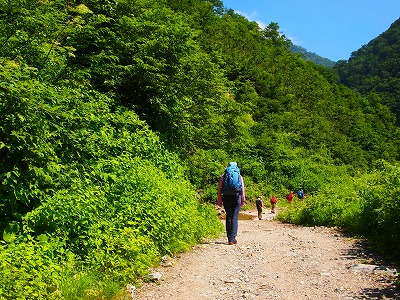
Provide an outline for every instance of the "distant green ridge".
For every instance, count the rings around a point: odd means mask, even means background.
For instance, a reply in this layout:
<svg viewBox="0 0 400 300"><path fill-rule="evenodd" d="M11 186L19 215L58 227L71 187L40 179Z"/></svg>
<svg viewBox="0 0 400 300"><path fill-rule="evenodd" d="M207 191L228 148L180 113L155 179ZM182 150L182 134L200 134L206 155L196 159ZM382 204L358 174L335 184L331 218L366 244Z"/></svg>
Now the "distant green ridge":
<svg viewBox="0 0 400 300"><path fill-rule="evenodd" d="M308 50L304 48L296 45L292 45L290 49L292 53L299 54L300 54L302 58L306 61L311 61L319 65L324 66L331 68L337 63L327 58L322 57L315 53L307 51Z"/></svg>

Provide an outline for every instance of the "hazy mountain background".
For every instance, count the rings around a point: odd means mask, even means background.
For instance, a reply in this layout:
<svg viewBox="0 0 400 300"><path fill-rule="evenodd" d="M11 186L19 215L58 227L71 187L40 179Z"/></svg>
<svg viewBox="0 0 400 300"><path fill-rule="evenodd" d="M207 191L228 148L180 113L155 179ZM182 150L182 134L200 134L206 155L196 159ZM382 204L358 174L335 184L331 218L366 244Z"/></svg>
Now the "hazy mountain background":
<svg viewBox="0 0 400 300"><path fill-rule="evenodd" d="M314 52L310 52L306 49L300 46L294 45L292 45L290 49L294 53L300 54L300 55L303 59L307 61L308 60L313 62L319 65L331 68L335 65L336 62L331 60L327 58L322 57Z"/></svg>

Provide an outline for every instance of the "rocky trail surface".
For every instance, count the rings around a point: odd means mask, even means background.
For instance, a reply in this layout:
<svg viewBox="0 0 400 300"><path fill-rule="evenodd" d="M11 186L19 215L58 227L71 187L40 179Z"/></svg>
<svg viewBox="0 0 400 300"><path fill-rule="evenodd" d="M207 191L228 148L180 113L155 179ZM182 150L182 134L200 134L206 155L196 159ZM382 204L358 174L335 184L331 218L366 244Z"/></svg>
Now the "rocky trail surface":
<svg viewBox="0 0 400 300"><path fill-rule="evenodd" d="M199 244L190 251L173 258L167 258L154 272L155 279L143 285L132 293L132 299L149 300L228 299L282 299L286 300L319 299L400 299L400 292L393 283L396 269L375 264L373 254L369 254L360 241L346 237L336 230L323 227L304 227L286 224L275 221L269 211L263 214L263 220L257 220L255 211L245 212L250 218L239 222L238 244L228 245L225 236Z"/></svg>

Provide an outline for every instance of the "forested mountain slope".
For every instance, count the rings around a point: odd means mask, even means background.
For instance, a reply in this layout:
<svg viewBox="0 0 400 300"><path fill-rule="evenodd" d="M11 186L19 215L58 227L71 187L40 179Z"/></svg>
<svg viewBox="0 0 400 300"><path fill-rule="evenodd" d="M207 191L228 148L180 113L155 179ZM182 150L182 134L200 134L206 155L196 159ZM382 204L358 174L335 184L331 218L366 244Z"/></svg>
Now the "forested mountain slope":
<svg viewBox="0 0 400 300"><path fill-rule="evenodd" d="M308 60L313 62L319 65L331 68L332 67L334 66L336 62L326 58L322 57L319 55L315 53L307 51L308 50L304 48L296 45L292 45L290 50L294 53L300 54L300 55L303 59L307 61Z"/></svg>
<svg viewBox="0 0 400 300"><path fill-rule="evenodd" d="M291 42L279 32L279 25L273 22L265 29L224 7L221 1L190 0L46 1L0 1L0 177L2 184L0 191L1 272L0 298L21 298L24 293L42 298L84 299L89 292L108 299L119 292L121 287L141 276L164 255L183 251L206 236L218 234L222 229L213 208L219 176L229 161L237 160L244 176L249 206L256 195L277 195L282 198L289 189L304 188L311 202L289 214L287 220L293 222L340 226L361 234L369 233L384 244L398 245L397 226L390 226L399 209L397 179L400 144L399 129L394 125L395 117L376 95L365 97L341 84L333 71L302 59L290 51ZM387 209L386 201L394 205Z"/></svg>
<svg viewBox="0 0 400 300"><path fill-rule="evenodd" d="M392 111L397 117L397 125L400 125L400 60L399 56L400 50L400 18L391 25L389 29L353 53L348 61L340 61L335 67L342 83L363 94L376 93L381 98L383 103L389 106Z"/></svg>

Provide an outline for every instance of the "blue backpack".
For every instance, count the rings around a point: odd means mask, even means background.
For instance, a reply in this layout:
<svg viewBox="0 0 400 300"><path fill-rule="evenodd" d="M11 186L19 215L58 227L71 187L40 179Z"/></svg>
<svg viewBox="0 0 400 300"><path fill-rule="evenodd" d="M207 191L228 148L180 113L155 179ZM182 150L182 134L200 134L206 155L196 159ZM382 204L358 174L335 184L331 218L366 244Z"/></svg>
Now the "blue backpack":
<svg viewBox="0 0 400 300"><path fill-rule="evenodd" d="M224 179L222 189L222 193L226 195L236 195L236 194L241 192L242 188L242 184L240 176L240 170L235 162L231 162L227 168L225 170L224 175Z"/></svg>
<svg viewBox="0 0 400 300"><path fill-rule="evenodd" d="M304 192L302 190L298 190L298 198L300 198L300 199L304 197Z"/></svg>

